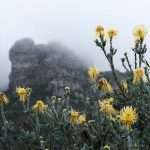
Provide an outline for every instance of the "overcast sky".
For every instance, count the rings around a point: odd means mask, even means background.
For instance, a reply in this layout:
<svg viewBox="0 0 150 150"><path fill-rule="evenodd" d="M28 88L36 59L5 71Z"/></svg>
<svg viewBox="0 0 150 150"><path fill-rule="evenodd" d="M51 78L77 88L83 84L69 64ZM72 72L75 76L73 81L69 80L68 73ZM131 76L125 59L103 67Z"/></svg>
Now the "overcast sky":
<svg viewBox="0 0 150 150"><path fill-rule="evenodd" d="M93 41L95 37L94 31L97 24L101 24L107 27L116 27L119 31L119 35L116 39L114 44L119 48L119 50L116 61L119 69L121 68L118 62L121 55L124 51L130 52L130 48L133 44L131 35L132 29L135 25L139 24L143 24L149 27L150 23L150 16L149 12L150 8L150 0L83 0L0 0L0 65L1 69L0 76L0 85L6 87L8 83L8 77L10 70L10 65L8 57L8 53L9 49L13 44L17 40L21 38L27 37L31 37L37 43L46 43L50 41L59 41L77 52L81 55L88 59L92 59L94 64L98 66L103 70L108 70L109 67L104 58L102 54L98 50L95 45Z"/></svg>

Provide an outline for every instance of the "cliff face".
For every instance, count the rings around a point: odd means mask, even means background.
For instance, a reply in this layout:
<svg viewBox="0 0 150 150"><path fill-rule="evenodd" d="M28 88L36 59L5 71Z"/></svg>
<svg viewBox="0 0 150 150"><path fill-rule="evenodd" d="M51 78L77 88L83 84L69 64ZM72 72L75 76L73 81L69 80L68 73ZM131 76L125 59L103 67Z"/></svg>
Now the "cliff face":
<svg viewBox="0 0 150 150"><path fill-rule="evenodd" d="M11 63L11 73L9 78L10 80L9 87L9 91L14 91L17 85L18 86L28 86L33 88L36 95L38 97L45 95L46 96L57 95L55 94L60 95L63 93L63 89L65 86L69 86L73 91L78 91L83 92L87 84L86 70L87 68L84 62L71 51L69 50L65 47L57 43L55 43L36 45L33 40L29 39L24 39L17 41L12 47L9 54Z"/></svg>

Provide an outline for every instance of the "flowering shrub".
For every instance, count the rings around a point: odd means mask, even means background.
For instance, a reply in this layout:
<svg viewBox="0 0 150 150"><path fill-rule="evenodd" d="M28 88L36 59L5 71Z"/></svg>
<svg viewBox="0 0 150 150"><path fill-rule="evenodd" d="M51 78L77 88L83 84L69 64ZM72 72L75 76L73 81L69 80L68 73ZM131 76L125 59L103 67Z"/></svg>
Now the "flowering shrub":
<svg viewBox="0 0 150 150"><path fill-rule="evenodd" d="M96 29L96 38L95 42L96 44L104 54L111 68L115 84L114 84L101 74L104 74L95 67L90 67L87 71L87 75L91 83L92 91L98 90L102 94L96 98L98 99L86 99L80 100L78 106L84 103L84 107L73 108L70 96L73 91L68 87L64 87L64 93L61 97L53 96L44 100L38 100L31 106L32 89L24 87L17 87L16 92L17 97L21 104L20 106L22 109L16 111L7 111L7 106L11 100L2 91L0 94L1 123L0 142L0 149L5 150L64 150L142 150L140 149L149 150L150 148L150 80L149 76L150 66L148 61L145 57L147 47L145 43L145 39L147 34L147 29L143 26L136 26L133 31L133 35L135 39L132 51L134 60L134 64L131 63L126 52L121 60L122 65L125 70L126 79L122 80L120 79L115 68L114 62L117 51L113 44L113 40L117 37L118 31L114 28L106 30L103 26L99 25ZM12 115L15 116L13 119Z"/></svg>

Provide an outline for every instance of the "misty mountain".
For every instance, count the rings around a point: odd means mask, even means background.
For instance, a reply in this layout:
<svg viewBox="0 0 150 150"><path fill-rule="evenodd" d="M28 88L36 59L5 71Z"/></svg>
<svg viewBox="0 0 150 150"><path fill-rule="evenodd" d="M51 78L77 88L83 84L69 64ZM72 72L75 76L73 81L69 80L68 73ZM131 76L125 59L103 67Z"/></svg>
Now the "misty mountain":
<svg viewBox="0 0 150 150"><path fill-rule="evenodd" d="M11 65L11 72L9 77L10 81L9 86L9 91L15 91L16 86L22 86L31 87L35 90L33 90L36 94L36 96L40 98L42 96L61 95L65 86L69 86L73 91L79 91L82 93L84 88L87 86L87 76L86 78L87 63L85 62L74 53L70 50L64 46L58 43L40 44L35 44L33 40L29 39L25 38L27 39L22 39L18 41L14 44L10 50L9 57L10 57Z"/></svg>
<svg viewBox="0 0 150 150"><path fill-rule="evenodd" d="M82 98L93 94L90 94L91 90L91 85L88 79L87 72L88 67L89 67L88 63L78 56L71 50L57 42L54 42L46 44L35 44L32 39L27 38L23 39L17 41L11 48L9 52L9 56L11 63L11 72L9 78L10 82L9 83L9 87L8 91L15 92L16 86L22 86L29 87L33 88L33 94L36 98L40 98L48 96L48 97L54 95L60 96L63 94L65 85L71 88L74 97ZM106 71L108 72L104 72L104 76L113 83L111 71ZM123 77L123 74L120 73L120 76Z"/></svg>

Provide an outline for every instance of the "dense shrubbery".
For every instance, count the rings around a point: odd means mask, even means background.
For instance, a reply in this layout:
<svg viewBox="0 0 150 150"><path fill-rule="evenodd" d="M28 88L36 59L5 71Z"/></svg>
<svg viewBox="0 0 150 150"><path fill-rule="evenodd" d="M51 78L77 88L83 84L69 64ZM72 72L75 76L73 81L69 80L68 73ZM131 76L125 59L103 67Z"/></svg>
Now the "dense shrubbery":
<svg viewBox="0 0 150 150"><path fill-rule="evenodd" d="M147 32L144 26L138 26L134 29L133 34L135 37L135 45L132 51L134 55L134 64L132 65L129 60L127 53L124 54L124 58L121 59L123 67L126 71L127 76L125 80L119 80L114 64L114 57L117 52L113 45L113 39L117 36L117 32L114 28L107 31L101 26L98 26L96 30L97 35L96 44L103 52L110 65L116 85L112 86L110 81L103 77L101 72L97 68L92 67L87 71L93 92L99 89L101 93L101 97L97 97L97 99L88 98L79 101L79 105L84 105L84 107L72 108L72 103L70 97L73 92L69 87L64 87L64 95L61 97L53 96L45 100L37 100L33 106L30 105L30 100L32 91L30 88L20 87L16 88L16 94L20 102L20 110L8 111L4 108L6 104L10 103L7 97L4 93L0 93L1 122L0 145L0 149L5 150L85 150L142 150L140 149L149 150L150 148L150 86L149 71L150 67L148 62L144 56L147 50L147 47L144 41Z"/></svg>

